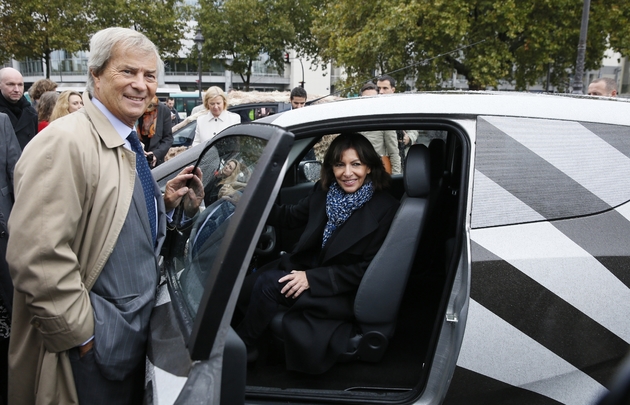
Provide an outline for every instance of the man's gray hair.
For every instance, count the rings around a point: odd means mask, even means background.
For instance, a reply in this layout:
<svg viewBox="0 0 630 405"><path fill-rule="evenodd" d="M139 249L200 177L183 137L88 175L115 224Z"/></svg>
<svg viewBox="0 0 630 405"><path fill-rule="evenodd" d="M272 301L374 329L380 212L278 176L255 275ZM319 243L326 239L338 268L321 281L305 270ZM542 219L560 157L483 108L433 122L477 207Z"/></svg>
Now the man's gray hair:
<svg viewBox="0 0 630 405"><path fill-rule="evenodd" d="M598 78L593 80L591 83L605 82L605 87L608 93L612 93L613 90L618 92L618 88L617 83L613 78L607 77L601 77L603 78Z"/></svg>
<svg viewBox="0 0 630 405"><path fill-rule="evenodd" d="M90 52L88 60L88 70L86 90L91 94L94 94L94 87L95 83L94 76L98 77L105 69L112 56L112 51L114 47L119 47L124 50L131 49L135 52L144 53L154 53L157 60L157 74L158 78L164 73L164 64L155 45L143 34L137 31L125 28L117 27L111 27L99 31L93 35L90 41Z"/></svg>

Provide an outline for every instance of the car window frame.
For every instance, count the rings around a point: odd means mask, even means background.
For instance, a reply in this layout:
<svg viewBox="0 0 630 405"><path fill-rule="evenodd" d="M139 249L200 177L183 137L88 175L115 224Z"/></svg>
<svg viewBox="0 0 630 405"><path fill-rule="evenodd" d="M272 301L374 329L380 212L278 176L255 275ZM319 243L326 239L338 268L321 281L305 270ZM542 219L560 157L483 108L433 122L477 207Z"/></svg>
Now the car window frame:
<svg viewBox="0 0 630 405"><path fill-rule="evenodd" d="M203 146L196 147L195 159L193 163L217 142L224 138L243 135L266 140L267 143L259 159L224 237L217 257L212 266L211 277L207 280L195 320L187 316L187 308L177 284L173 283L170 258L165 256L164 267L172 303L179 321L182 332L187 344L191 360L207 360L217 337L225 327L221 324L227 311L231 311L228 303L234 299L233 290L239 279L243 277L254 250L257 239L261 232L266 218L277 193L286 168L285 163L293 142L294 135L280 127L267 124L249 123L229 127ZM182 163L191 161L190 157L181 158ZM263 200L267 200L267 204L259 204ZM233 254L236 250L241 254ZM258 218L258 222L251 219Z"/></svg>

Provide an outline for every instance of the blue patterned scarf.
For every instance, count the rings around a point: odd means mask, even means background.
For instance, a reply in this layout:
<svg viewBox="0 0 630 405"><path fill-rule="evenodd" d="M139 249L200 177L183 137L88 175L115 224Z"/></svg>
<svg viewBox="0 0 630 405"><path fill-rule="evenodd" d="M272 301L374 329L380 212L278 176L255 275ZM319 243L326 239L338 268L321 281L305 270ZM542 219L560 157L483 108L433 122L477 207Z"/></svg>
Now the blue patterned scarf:
<svg viewBox="0 0 630 405"><path fill-rule="evenodd" d="M326 212L328 219L323 233L322 248L323 248L335 230L345 222L351 215L354 211L360 208L372 198L374 191L373 182L369 181L364 184L354 193L345 193L336 181L331 185L327 193L326 202Z"/></svg>

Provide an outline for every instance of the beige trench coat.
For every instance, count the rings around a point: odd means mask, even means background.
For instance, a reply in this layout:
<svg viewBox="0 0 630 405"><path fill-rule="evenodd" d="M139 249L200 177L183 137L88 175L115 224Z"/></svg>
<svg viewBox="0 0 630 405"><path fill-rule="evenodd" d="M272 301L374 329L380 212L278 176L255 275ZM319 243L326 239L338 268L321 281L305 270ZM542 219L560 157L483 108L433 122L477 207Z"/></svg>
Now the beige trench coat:
<svg viewBox="0 0 630 405"><path fill-rule="evenodd" d="M96 280L113 249L126 217L132 198L135 176L135 154L123 147L124 142L107 119L94 105L85 92L83 99L85 106L82 110L54 121L33 139L25 149L15 169L15 205L8 224L10 232L7 257L15 287L12 332L9 351L10 359L9 403L15 405L74 404L78 401L67 350L82 344L94 334L94 319L88 292Z"/></svg>

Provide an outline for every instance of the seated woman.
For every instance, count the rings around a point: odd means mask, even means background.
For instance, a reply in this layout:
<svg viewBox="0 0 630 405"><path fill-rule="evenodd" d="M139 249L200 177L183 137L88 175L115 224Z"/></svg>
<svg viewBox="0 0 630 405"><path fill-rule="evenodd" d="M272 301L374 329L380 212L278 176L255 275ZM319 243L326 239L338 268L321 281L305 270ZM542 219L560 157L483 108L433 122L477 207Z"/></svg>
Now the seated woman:
<svg viewBox="0 0 630 405"><path fill-rule="evenodd" d="M366 138L359 133L343 133L333 140L324 158L321 177L308 196L293 206L273 206L268 224L289 228L306 227L294 251L265 266L246 278L241 296L244 300L251 293L251 298L243 319L236 330L248 348L248 362L257 358L256 342L277 312L279 304L290 308L283 318L283 332L288 369L310 373L323 373L333 365L340 354L346 351L349 338L353 335L353 301L364 273L383 242L399 205L397 200L384 191L391 178L384 168L380 157Z"/></svg>

